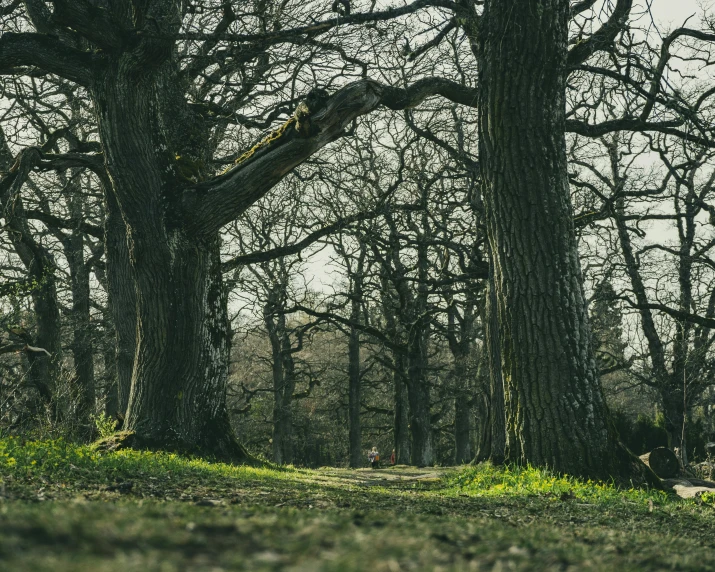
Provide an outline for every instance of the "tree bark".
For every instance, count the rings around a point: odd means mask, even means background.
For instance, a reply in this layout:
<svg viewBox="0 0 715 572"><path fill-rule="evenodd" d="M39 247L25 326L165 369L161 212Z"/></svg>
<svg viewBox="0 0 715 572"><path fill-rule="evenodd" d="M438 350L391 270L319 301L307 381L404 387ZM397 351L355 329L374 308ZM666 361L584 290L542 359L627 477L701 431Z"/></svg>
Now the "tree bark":
<svg viewBox="0 0 715 572"><path fill-rule="evenodd" d="M279 464L289 464L293 462L293 448L292 444L293 434L292 402L295 389L295 367L289 335L287 331L284 311L285 289L284 284L277 284L268 292L268 298L264 307L264 320L268 333L271 346L272 358L273 391L274 395L273 418L272 447L273 461Z"/></svg>
<svg viewBox="0 0 715 572"><path fill-rule="evenodd" d="M489 432L491 442L488 448L488 459L495 464L501 464L505 461L507 439L506 430L504 381L502 375L501 347L500 347L498 307L497 294L494 282L494 264L490 261L490 276L488 282L487 301L484 312L485 334L485 343L487 350L489 403L490 407L489 414L490 427Z"/></svg>
<svg viewBox="0 0 715 572"><path fill-rule="evenodd" d="M98 118L106 168L112 184L107 202L109 213L117 205L124 223L128 258L128 276L117 275L126 268L114 267L114 295L126 303L134 292L135 311L121 305L115 314L119 331L121 321L128 317L117 315L123 310L134 315L135 331L132 371L124 428L135 433L135 442L149 446L202 452L228 460L242 461L248 458L230 428L226 406L226 387L229 341L226 291L222 282L218 236L214 233L198 238L185 230L177 213L176 201L182 185L171 164L172 155L194 144L188 133L182 142L167 122L174 121L189 129L178 111L170 117L168 110L175 101L165 86L176 86L171 67L138 71L129 53L107 66L102 77L91 86ZM108 240L109 265L122 260L124 245L120 231ZM120 363L120 395L126 375L125 363ZM129 334L120 351L131 346ZM131 326L128 322L121 329L126 334Z"/></svg>
<svg viewBox="0 0 715 572"><path fill-rule="evenodd" d="M669 478L676 477L680 472L680 464L678 459L672 450L664 447L658 447L650 452L640 456L640 459L653 470L656 475L661 478Z"/></svg>
<svg viewBox="0 0 715 572"><path fill-rule="evenodd" d="M90 415L94 413L96 402L96 394L94 370L94 352L90 319L90 272L84 258L85 240L84 233L76 227L68 236L59 229L51 229L62 245L68 264L70 275L70 289L72 297L72 308L71 317L73 333L71 348L74 365L74 378L79 389L79 398L77 406L76 421L84 428L85 433L89 435ZM81 194L81 185L78 180L79 173L71 173L69 180L65 182L65 188L69 191L68 208L71 219L78 221L83 220L84 216Z"/></svg>
<svg viewBox="0 0 715 572"><path fill-rule="evenodd" d="M395 402L394 425L394 444L396 456L396 464L401 464L406 465L411 463L411 450L409 420L409 404L408 400L404 361L404 356L400 353L395 353L393 360L393 379Z"/></svg>
<svg viewBox="0 0 715 572"><path fill-rule="evenodd" d="M121 419L125 420L131 387L136 346L136 288L132 277L127 230L124 223L119 205L111 187L105 184L105 249L108 304L114 326L116 341L115 347L116 393L112 400L116 401L116 412Z"/></svg>
<svg viewBox="0 0 715 572"><path fill-rule="evenodd" d="M363 461L360 412L361 402L361 384L360 339L359 331L355 326L351 326L348 343L348 370L349 386L348 390L349 428L349 463L352 468L362 467ZM351 273L352 282L350 324L360 324L361 306L363 302L363 276L366 247L362 244L355 271Z"/></svg>
<svg viewBox="0 0 715 572"><path fill-rule="evenodd" d="M570 201L565 143L565 101L569 2L565 0L518 0L509 3L487 0L476 40L480 79L479 140L488 236L493 263L501 368L504 383L507 443L506 457L512 461L550 467L557 471L586 477L628 479L638 472L645 478L637 463L619 443L610 423L593 356Z"/></svg>

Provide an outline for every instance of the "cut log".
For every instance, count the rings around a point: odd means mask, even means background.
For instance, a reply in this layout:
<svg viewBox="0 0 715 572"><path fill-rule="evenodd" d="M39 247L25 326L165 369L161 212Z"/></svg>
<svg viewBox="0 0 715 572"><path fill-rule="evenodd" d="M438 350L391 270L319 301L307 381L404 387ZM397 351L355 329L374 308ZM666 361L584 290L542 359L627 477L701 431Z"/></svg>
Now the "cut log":
<svg viewBox="0 0 715 572"><path fill-rule="evenodd" d="M659 447L639 457L647 465L648 465L655 474L662 479L676 477L680 471L680 464L677 457L670 449L663 447Z"/></svg>
<svg viewBox="0 0 715 572"><path fill-rule="evenodd" d="M684 479L663 479L662 484L666 490L671 490L680 497L686 499L698 498L705 493L711 493L715 492L715 482L698 479Z"/></svg>

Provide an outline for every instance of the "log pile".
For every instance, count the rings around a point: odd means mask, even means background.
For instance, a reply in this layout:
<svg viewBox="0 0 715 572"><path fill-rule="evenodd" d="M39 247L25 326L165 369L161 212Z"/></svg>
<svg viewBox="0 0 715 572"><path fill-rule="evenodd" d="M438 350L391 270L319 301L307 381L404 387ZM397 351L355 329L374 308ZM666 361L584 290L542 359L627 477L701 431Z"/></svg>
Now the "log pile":
<svg viewBox="0 0 715 572"><path fill-rule="evenodd" d="M681 475L689 473L683 471L678 458L673 451L664 447L659 447L650 452L640 456L640 458L661 480L664 488L673 492L682 498L687 499L697 498L704 493L715 493L715 482Z"/></svg>

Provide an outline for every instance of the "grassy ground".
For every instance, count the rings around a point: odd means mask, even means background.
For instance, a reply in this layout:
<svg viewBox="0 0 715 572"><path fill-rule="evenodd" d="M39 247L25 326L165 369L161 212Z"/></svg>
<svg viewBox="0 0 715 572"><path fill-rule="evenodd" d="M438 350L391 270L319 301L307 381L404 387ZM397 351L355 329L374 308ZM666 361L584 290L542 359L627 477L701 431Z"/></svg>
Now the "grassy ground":
<svg viewBox="0 0 715 572"><path fill-rule="evenodd" d="M233 467L170 455L124 451L101 454L61 442L22 443L17 438L0 440L0 569L69 571L152 570L548 570L715 570L715 510L712 497L688 502L653 491L619 491L607 486L556 477L535 469L507 470L486 466L452 469L389 468L375 471L334 469L306 470Z"/></svg>

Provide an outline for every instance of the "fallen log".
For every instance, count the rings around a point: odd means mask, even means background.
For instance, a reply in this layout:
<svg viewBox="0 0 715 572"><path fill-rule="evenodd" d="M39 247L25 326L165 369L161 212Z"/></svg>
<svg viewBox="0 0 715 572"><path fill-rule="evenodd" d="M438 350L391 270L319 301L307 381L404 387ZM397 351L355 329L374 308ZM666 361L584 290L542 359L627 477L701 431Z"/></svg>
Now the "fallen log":
<svg viewBox="0 0 715 572"><path fill-rule="evenodd" d="M665 489L673 491L680 497L686 499L696 498L700 496L704 493L711 493L715 492L715 482L698 479L681 479L663 479L662 483Z"/></svg>
<svg viewBox="0 0 715 572"><path fill-rule="evenodd" d="M666 479L676 477L680 472L680 463L674 452L667 448L663 447L659 447L639 457L647 465L648 465L655 474L662 479Z"/></svg>

